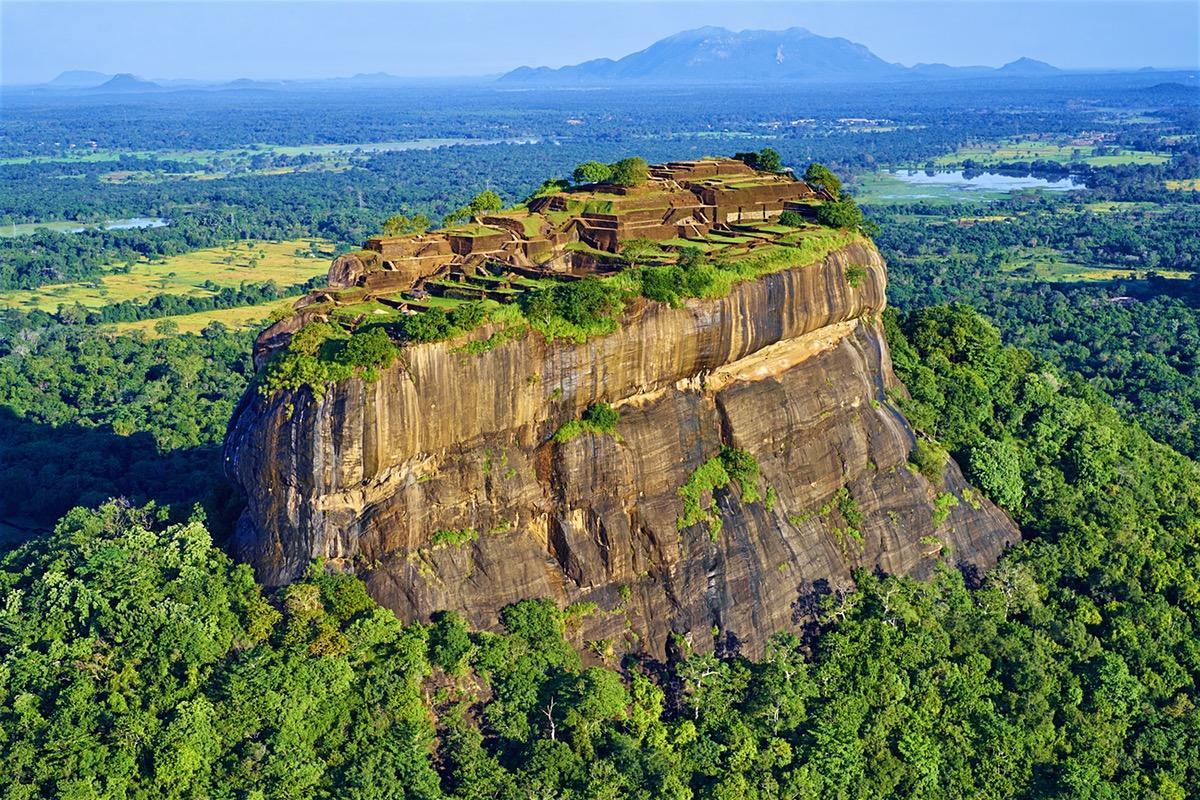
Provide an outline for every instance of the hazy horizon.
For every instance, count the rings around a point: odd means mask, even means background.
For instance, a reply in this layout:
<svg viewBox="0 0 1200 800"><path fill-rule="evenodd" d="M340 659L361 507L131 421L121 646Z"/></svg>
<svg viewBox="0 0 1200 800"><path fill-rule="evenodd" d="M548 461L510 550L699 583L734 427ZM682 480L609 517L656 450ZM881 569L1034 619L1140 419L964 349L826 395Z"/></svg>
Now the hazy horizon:
<svg viewBox="0 0 1200 800"><path fill-rule="evenodd" d="M586 2L534 3L445 3L201 2L6 2L0 7L2 83L8 85L43 83L70 69L133 74L149 80L318 79L381 72L408 78L477 77L498 74L523 65L555 67L603 57L618 58L680 31L710 25L738 30L804 27L822 36L841 36L864 45L885 60L910 66L917 62L996 66L1027 56L1066 69L1194 68L1200 65L1200 5L1188 2L1113 2L1084 5L1078 2L845 2L622 3L617 14L612 5Z"/></svg>

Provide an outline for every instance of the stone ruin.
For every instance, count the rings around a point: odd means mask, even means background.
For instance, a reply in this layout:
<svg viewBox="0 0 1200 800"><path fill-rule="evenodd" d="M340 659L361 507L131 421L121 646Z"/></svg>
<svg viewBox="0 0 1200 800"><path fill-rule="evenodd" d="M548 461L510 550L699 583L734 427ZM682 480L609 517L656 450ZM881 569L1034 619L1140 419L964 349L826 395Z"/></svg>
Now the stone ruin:
<svg viewBox="0 0 1200 800"><path fill-rule="evenodd" d="M585 185L531 200L526 210L479 215L470 224L424 234L369 238L362 251L338 257L329 273L330 289L360 287L372 292L415 288L424 280L450 272L472 272L486 264L510 267L520 272L580 274L604 269L605 255L617 255L622 243L631 239L702 241L713 230L728 230L731 224L768 221L790 208L808 214L816 201L833 198L788 174L758 172L742 162L728 158L672 162L652 166L646 183L630 188L608 185Z"/></svg>
<svg viewBox="0 0 1200 800"><path fill-rule="evenodd" d="M343 318L369 306L386 308L389 313L416 313L430 308L430 297L452 301L491 300L509 302L548 279L560 281L617 271L628 263L619 254L624 243L636 239L652 240L668 251L698 245L710 252L752 249L773 242L779 235L761 230L787 209L812 217L819 202L833 199L822 187L812 187L789 173L758 172L743 162L725 157L651 165L647 181L635 187L600 184L582 185L532 199L517 209L478 215L468 223L426 233L367 239L362 250L337 257L330 268L327 287L298 300L295 307L303 312L264 331L258 358L274 348L266 342L285 342L291 331L311 320L333 313Z"/></svg>

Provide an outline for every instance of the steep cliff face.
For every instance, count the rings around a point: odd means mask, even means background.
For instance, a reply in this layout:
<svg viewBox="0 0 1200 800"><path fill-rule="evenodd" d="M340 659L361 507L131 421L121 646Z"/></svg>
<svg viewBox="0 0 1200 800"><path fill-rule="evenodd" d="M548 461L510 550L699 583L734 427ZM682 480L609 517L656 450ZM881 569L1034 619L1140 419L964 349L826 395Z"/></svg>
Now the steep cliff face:
<svg viewBox="0 0 1200 800"><path fill-rule="evenodd" d="M229 429L226 469L249 497L235 547L269 585L295 578L314 557L361 574L374 598L406 618L424 618L438 609L455 609L482 628L496 625L498 608L524 597L551 597L562 604L592 600L598 609L583 619L580 637L662 656L674 631L702 649L733 643L756 655L768 634L803 623L818 593L848 586L855 567L923 576L939 559L986 568L1020 534L1005 514L968 489L953 462L934 483L906 466L914 434L886 395L896 385L877 315L885 305L885 266L872 245L856 244L831 253L821 263L738 284L726 298L672 307L641 301L630 309L617 333L578 344L529 334L480 355L468 355L447 342L406 347L403 360L375 381L345 380L316 399L308 389L244 398ZM679 530L684 504L679 491L724 445L749 453L762 468L748 498L737 480L714 492L708 518ZM611 402L621 413L614 435L590 432L557 444L553 432L595 402ZM850 266L866 267L857 288L846 277Z"/></svg>

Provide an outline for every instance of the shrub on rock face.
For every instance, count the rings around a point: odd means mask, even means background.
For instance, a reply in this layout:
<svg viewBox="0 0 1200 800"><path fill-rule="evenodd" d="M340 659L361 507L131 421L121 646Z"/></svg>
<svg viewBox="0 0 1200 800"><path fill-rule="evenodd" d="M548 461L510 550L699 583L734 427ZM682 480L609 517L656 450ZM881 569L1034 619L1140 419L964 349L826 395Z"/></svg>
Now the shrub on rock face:
<svg viewBox="0 0 1200 800"><path fill-rule="evenodd" d="M583 416L584 421L589 423L602 432L611 433L619 420L619 412L606 403L598 403L588 407Z"/></svg>
<svg viewBox="0 0 1200 800"><path fill-rule="evenodd" d="M487 311L481 302L469 302L461 305L451 310L448 315L451 325L464 331L468 331L483 323L487 317Z"/></svg>
<svg viewBox="0 0 1200 800"><path fill-rule="evenodd" d="M924 439L918 439L914 448L910 454L910 461L924 477L932 483L938 484L942 481L944 470L949 459L948 453L939 443Z"/></svg>
<svg viewBox="0 0 1200 800"><path fill-rule="evenodd" d="M350 336L337 356L338 360L351 366L370 368L385 368L391 365L399 352L383 328L375 327L356 332Z"/></svg>
<svg viewBox="0 0 1200 800"><path fill-rule="evenodd" d="M532 321L548 321L554 317L559 317L574 325L586 328L610 319L620 311L621 303L619 292L595 276L589 276L580 280L556 285L545 289L525 293L521 298L522 310Z"/></svg>
<svg viewBox="0 0 1200 800"><path fill-rule="evenodd" d="M597 403L587 408L580 419L567 421L554 433L553 440L560 443L564 443L584 433L589 433L615 435L615 429L620 417L619 412L607 403Z"/></svg>
<svg viewBox="0 0 1200 800"><path fill-rule="evenodd" d="M345 331L340 327L328 322L317 322L306 325L294 334L288 346L288 350L294 353L305 356L318 356L328 342L345 338Z"/></svg>
<svg viewBox="0 0 1200 800"><path fill-rule="evenodd" d="M690 246L681 248L675 266L647 267L641 271L641 293L643 297L677 307L685 297L702 297L712 286L717 278L714 267L706 262L703 251L699 248Z"/></svg>
<svg viewBox="0 0 1200 800"><path fill-rule="evenodd" d="M867 275L867 271L865 267L860 265L851 265L845 269L845 277L848 284L853 288L858 288L865 279Z"/></svg>
<svg viewBox="0 0 1200 800"><path fill-rule="evenodd" d="M686 270L693 269L700 266L704 263L704 253L701 248L694 246L685 246L680 249L677 259L677 265Z"/></svg>
<svg viewBox="0 0 1200 800"><path fill-rule="evenodd" d="M648 299L668 304L674 307L681 303L681 297L686 291L687 277L684 270L676 265L667 267L643 268L641 275L641 294Z"/></svg>
<svg viewBox="0 0 1200 800"><path fill-rule="evenodd" d="M403 326L406 337L417 342L431 342L446 338L453 332L454 327L445 311L441 309L431 309L426 311L406 317Z"/></svg>
<svg viewBox="0 0 1200 800"><path fill-rule="evenodd" d="M967 463L970 480L1003 507L1014 512L1022 508L1025 492L1019 449L1010 441L999 441L992 439L984 439L970 448Z"/></svg>
<svg viewBox="0 0 1200 800"><path fill-rule="evenodd" d="M561 316L576 325L585 326L593 324L611 316L619 311L620 302L616 291L594 276L590 276L581 280L555 287L555 291Z"/></svg>

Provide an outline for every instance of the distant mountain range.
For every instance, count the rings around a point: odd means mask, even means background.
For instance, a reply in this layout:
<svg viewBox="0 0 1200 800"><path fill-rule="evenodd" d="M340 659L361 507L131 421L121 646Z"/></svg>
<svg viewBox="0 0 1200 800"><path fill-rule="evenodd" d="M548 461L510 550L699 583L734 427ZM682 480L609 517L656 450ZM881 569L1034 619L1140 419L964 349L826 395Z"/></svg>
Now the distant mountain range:
<svg viewBox="0 0 1200 800"><path fill-rule="evenodd" d="M503 84L561 85L686 82L763 83L795 81L873 81L912 77L924 77L1047 76L1061 72L1054 66L1025 57L1000 67L954 67L942 64L920 64L910 68L884 61L866 47L843 38L822 37L800 27L780 31L752 30L737 32L718 27L705 27L682 32L658 41L647 48L614 61L604 58L555 69L547 67L520 67L498 78Z"/></svg>
<svg viewBox="0 0 1200 800"><path fill-rule="evenodd" d="M128 73L112 75L88 70L71 70L62 73L47 83L33 86L19 87L25 90L100 93L142 93L186 89L219 90L276 90L322 88L380 88L410 86L427 81L396 76L381 72L338 78L316 79L262 80L243 78L230 81L205 81L190 79L147 80ZM442 82L457 82L464 79L442 79Z"/></svg>
<svg viewBox="0 0 1200 800"><path fill-rule="evenodd" d="M235 91L267 91L321 89L377 89L415 86L496 83L505 87L557 87L641 84L769 84L804 81L837 83L966 78L1042 78L1068 74L1053 65L1022 57L1000 67L918 63L910 67L885 61L863 45L844 38L819 36L805 29L731 31L720 27L703 27L664 38L642 50L615 60L603 58L558 68L523 66L501 75L469 78L410 78L379 72L339 78L312 79L205 81L190 79L145 79L126 73L114 75L88 70L68 70L46 84L4 88L30 92L85 92L91 94L142 94L172 90ZM1147 68L1138 72L1175 74Z"/></svg>

